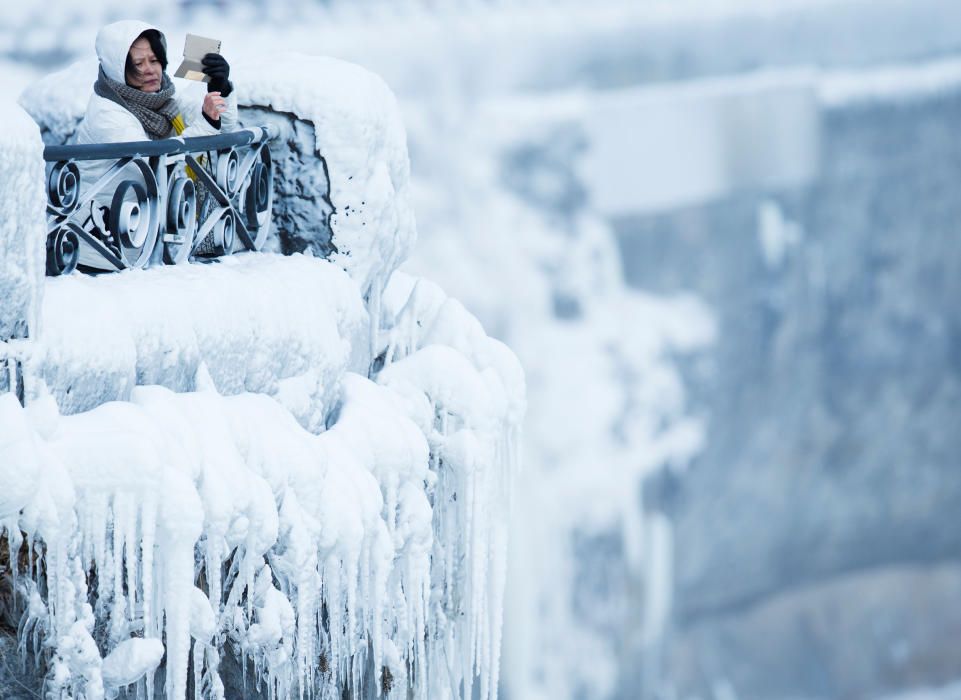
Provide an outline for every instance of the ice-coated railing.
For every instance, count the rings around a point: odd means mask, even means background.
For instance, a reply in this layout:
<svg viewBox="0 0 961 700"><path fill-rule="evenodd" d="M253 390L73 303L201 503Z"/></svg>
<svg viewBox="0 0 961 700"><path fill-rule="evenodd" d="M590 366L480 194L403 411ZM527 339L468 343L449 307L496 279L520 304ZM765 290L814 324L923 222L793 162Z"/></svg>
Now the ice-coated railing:
<svg viewBox="0 0 961 700"><path fill-rule="evenodd" d="M88 271L112 271L158 263L179 264L196 257L209 257L262 248L269 232L273 199L273 169L268 143L275 135L271 127L251 127L220 135L120 143L48 146L44 150L47 172L47 275L66 275L78 267ZM101 175L92 162L110 163Z"/></svg>

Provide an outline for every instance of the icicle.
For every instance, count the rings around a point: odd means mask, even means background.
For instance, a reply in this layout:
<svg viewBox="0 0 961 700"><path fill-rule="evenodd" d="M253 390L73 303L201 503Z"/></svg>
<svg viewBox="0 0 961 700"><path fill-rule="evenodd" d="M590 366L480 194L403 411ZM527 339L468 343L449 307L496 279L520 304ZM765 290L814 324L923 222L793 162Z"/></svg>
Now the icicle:
<svg viewBox="0 0 961 700"><path fill-rule="evenodd" d="M164 546L164 560L163 605L166 623L166 648L167 652L166 693L168 700L181 700L185 697L187 681L186 677L190 640L189 625L190 603L190 591L193 585L193 544L189 542L169 541Z"/></svg>
<svg viewBox="0 0 961 700"><path fill-rule="evenodd" d="M332 678L338 683L345 679L346 675L345 654L344 644L343 619L345 604L343 597L342 572L338 561L331 558L325 567L324 576L326 599L328 613L329 643L330 658L329 663Z"/></svg>
<svg viewBox="0 0 961 700"><path fill-rule="evenodd" d="M159 638L159 626L157 622L154 604L154 572L153 568L156 527L157 504L154 497L148 496L142 504L140 517L141 525L141 572L140 585L143 615L144 633L145 638ZM154 688L154 670L150 670L146 675L145 686L147 700L153 700Z"/></svg>
<svg viewBox="0 0 961 700"><path fill-rule="evenodd" d="M194 690L194 700L202 700L203 682L202 684L203 672L204 646L199 640L192 640L192 670Z"/></svg>
<svg viewBox="0 0 961 700"><path fill-rule="evenodd" d="M127 636L127 603L123 592L124 572L124 540L127 494L116 494L113 501L112 518L112 546L110 556L112 564L112 593L110 605L110 624L109 647L115 646Z"/></svg>
<svg viewBox="0 0 961 700"><path fill-rule="evenodd" d="M205 570L207 582L208 596L214 606L215 613L219 619L223 612L223 608L221 570L222 562L225 558L223 554L225 547L222 537L211 535L205 539Z"/></svg>
<svg viewBox="0 0 961 700"><path fill-rule="evenodd" d="M20 528L19 523L13 518L11 521L3 525L7 536L8 555L11 574L11 583L13 591L18 591L19 561L19 553L24 540ZM16 596L14 596L14 603L16 603Z"/></svg>
<svg viewBox="0 0 961 700"><path fill-rule="evenodd" d="M209 694L208 692L208 700L224 700L224 687L219 675L220 654L215 646L208 646L205 653Z"/></svg>
<svg viewBox="0 0 961 700"><path fill-rule="evenodd" d="M371 333L371 343L370 354L371 362L376 357L378 348L377 349L378 338L382 321L381 317L383 302L383 293L384 281L381 276L377 276L370 288L368 302L368 311L371 322L370 335Z"/></svg>
<svg viewBox="0 0 961 700"><path fill-rule="evenodd" d="M139 559L138 520L138 511L135 501L129 496L124 500L122 517L123 529L123 553L125 564L128 608L126 617L131 621L135 619L137 603Z"/></svg>
<svg viewBox="0 0 961 700"><path fill-rule="evenodd" d="M513 425L482 415L471 425L468 405L457 404L456 385L439 382L435 391L383 401L367 423L337 412L327 425L335 440L291 433L292 451L274 448L288 426L264 407L263 422L248 420L259 408L255 397L219 398L212 384L198 405L198 395L162 395L163 389L142 389L144 411L156 398L193 419L216 404L238 435L213 431L203 438L237 441L156 472L160 488L141 489L130 481L104 479L104 485L86 475L76 507L78 535L55 539L30 544L32 574L40 579L45 555L49 592L46 639L54 639L84 615L85 573L100 587L88 596L97 603L97 635L107 629L109 647L132 634L141 614L145 639L167 639L167 697L181 699L192 670L195 700L222 699L217 645L237 643L245 676L250 667L269 698L338 698L345 694L378 696L384 667L394 675L390 697L447 698L470 694L476 678L484 700L496 695L505 543L502 506L518 449ZM391 327L386 359L410 355L424 339L433 342L421 328L437 311L415 285L401 318ZM190 641L189 591L195 591L194 546L217 622L213 642ZM286 509L278 542L264 542L265 514L279 502ZM380 280L371 288L371 339L378 338ZM247 497L254 479L274 490L266 499ZM359 497L343 503L329 496L345 484ZM257 640L254 627L282 619L279 638L273 628ZM340 460L339 446L357 444L356 461ZM152 671L136 692L153 700ZM477 440L476 450L457 447L460 432ZM396 431L390 424L391 413L409 413ZM395 387L377 387L376 400ZM178 505L195 492L197 503ZM303 507L297 505L295 493L304 494ZM81 690L66 684L64 694ZM36 623L26 633L41 634Z"/></svg>
<svg viewBox="0 0 961 700"><path fill-rule="evenodd" d="M350 682L356 687L359 682L360 672L359 668L358 651L356 643L358 627L357 619L358 613L357 595L358 581L358 558L359 554L351 553L348 561L344 564L343 575L346 582L344 603L346 608L346 623L345 646L344 651L350 676Z"/></svg>

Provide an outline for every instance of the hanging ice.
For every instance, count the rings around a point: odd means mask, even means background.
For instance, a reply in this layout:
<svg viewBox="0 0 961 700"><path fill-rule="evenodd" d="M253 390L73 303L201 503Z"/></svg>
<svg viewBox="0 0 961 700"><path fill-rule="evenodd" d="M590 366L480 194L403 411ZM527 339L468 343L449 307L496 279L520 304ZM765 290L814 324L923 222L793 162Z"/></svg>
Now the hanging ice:
<svg viewBox="0 0 961 700"><path fill-rule="evenodd" d="M96 278L77 276L22 285L32 331L22 343L0 335L0 359L14 358L25 408L13 393L0 393L0 519L3 550L16 570L22 651L45 664L48 694L56 698L108 698L126 692L153 699L156 680L168 699L231 697L230 683L246 683L273 698L341 698L343 693L427 698L470 697L476 679L482 698L496 695L507 515L524 404L524 377L510 350L488 338L473 317L434 286L394 272L413 242L406 147L395 104L381 81L340 62L318 61L317 95L269 94L277 86L250 75L248 100L293 110L299 117L284 138L299 139L312 128L316 142L297 152L304 170L330 168L333 203L363 203L367 211L331 225L339 252L333 262L304 255L257 254L226 259L217 265L156 269ZM27 240L22 260L44 234L42 225L0 230L4 250ZM3 200L23 222L43 217L29 197L21 203ZM354 102L326 100L324 92L351 84ZM60 133L70 132L71 104L56 112ZM327 164L311 160L322 145ZM39 138L27 144L36 157Z"/></svg>

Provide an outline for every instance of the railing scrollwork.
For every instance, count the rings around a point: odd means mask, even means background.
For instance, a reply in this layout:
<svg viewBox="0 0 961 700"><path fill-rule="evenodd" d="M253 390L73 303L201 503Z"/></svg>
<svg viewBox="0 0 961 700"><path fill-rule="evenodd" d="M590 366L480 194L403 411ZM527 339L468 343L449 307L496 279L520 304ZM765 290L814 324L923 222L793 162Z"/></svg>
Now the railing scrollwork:
<svg viewBox="0 0 961 700"><path fill-rule="evenodd" d="M104 271L146 267L152 263L181 264L189 260L263 248L269 231L273 198L271 157L267 144L273 135L268 127L255 127L215 136L106 144L48 146L43 153L48 164L47 183L48 197L47 274L56 275L68 274L78 267L88 271Z"/></svg>

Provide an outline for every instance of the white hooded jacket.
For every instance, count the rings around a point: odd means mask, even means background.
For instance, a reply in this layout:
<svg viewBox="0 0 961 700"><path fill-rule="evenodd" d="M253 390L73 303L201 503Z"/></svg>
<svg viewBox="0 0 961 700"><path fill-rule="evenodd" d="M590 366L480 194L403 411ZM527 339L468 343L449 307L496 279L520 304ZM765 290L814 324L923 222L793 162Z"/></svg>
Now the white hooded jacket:
<svg viewBox="0 0 961 700"><path fill-rule="evenodd" d="M91 97L84 117L79 126L75 137L76 143L83 144L151 140L136 116L119 104L94 93ZM133 20L123 20L104 26L98 33L96 40L96 52L105 73L108 77L121 83L125 83L125 63L131 45L144 31L157 28L144 22ZM228 108L221 116L221 126L219 130L207 122L202 113L203 94L181 88L185 81L174 79L176 86L175 99L186 124L186 129L181 135L185 137L212 135L232 131L237 128L237 113L236 92L232 92L225 100ZM172 128L169 136L177 136Z"/></svg>

